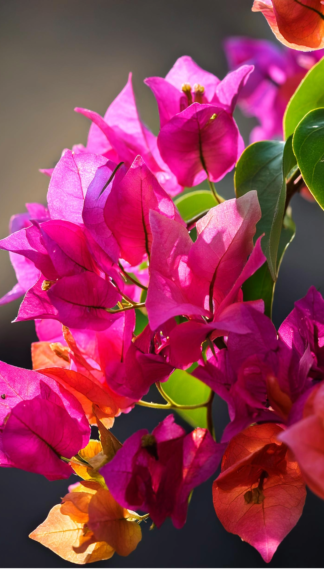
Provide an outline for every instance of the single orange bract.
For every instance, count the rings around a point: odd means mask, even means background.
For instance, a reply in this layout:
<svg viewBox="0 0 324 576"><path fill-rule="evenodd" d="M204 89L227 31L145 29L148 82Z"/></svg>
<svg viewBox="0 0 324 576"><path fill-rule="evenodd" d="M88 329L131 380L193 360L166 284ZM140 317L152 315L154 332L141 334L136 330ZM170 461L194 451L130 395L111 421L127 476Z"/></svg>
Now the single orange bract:
<svg viewBox="0 0 324 576"><path fill-rule="evenodd" d="M305 487L298 464L290 458L287 448L276 437L283 431L279 425L270 423L250 427L233 438L225 452L222 465L222 471L213 485L213 500L216 513L219 519L226 530L237 535L257 549L266 562L270 562L278 546L298 521L302 513L306 495Z"/></svg>
<svg viewBox="0 0 324 576"><path fill-rule="evenodd" d="M262 12L273 32L280 42L291 48L304 51L317 50L324 47L324 6L321 0L254 0L252 11L257 12Z"/></svg>

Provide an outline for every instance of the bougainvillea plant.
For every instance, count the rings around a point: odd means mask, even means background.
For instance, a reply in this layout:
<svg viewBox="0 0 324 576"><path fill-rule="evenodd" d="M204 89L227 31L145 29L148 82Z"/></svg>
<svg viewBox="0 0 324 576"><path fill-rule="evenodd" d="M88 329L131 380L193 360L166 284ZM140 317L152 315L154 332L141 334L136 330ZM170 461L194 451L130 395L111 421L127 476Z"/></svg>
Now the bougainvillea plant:
<svg viewBox="0 0 324 576"><path fill-rule="evenodd" d="M231 69L223 81L198 66L189 56L180 57L165 78L152 77L145 80L157 100L161 128L157 138L140 120L130 79L102 117L92 110L75 109L91 121L87 145L64 151L56 167L44 170L50 177L46 206L28 203L26 212L12 217L9 236L0 241L0 248L9 251L18 282L0 301L1 305L23 296L16 321L34 320L39 341L32 345L32 371L0 363L0 465L41 474L51 481L74 476L68 492L30 536L69 562L84 564L130 554L142 540L141 523L145 520L159 528L168 516L177 530L185 525L192 491L212 476L214 480L210 501L223 527L255 547L267 563L301 516L308 486L319 498L324 498L324 299L313 286L276 331L271 319L274 292L283 255L296 234L290 204L293 194L304 192L324 209L324 64L322 57L324 2L317 0L255 0L253 10L262 11L278 37L291 47L317 51L306 53L244 38L229 38L225 47ZM143 426L122 444L112 432L115 419L138 406L168 414L152 431ZM259 121L246 150L233 114L236 104ZM213 400L218 395L228 404L229 422L216 441L213 423ZM234 198L226 201L216 192L215 184L234 168ZM174 414L192 425L190 434L175 421ZM158 404L146 396L154 386L160 395ZM99 440L91 438L91 430L97 428Z"/></svg>

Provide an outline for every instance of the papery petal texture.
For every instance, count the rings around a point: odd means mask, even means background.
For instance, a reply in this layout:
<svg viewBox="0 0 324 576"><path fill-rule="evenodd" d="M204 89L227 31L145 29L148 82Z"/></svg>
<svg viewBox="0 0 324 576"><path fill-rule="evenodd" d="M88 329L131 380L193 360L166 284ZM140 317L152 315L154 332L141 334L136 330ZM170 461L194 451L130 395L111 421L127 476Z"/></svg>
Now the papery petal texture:
<svg viewBox="0 0 324 576"><path fill-rule="evenodd" d="M122 180L113 186L112 190L107 199L104 211L104 216L108 227L112 232L120 247L122 257L133 266L141 263L146 254L150 256L152 240L152 234L149 221L149 211L153 210L179 222L184 225L183 221L174 204L167 194L161 187L141 158L137 157Z"/></svg>
<svg viewBox="0 0 324 576"><path fill-rule="evenodd" d="M322 3L316 0L305 0L301 2L293 0L254 0L252 11L262 12L276 37L285 45L295 49L308 51L318 49L324 47L324 9Z"/></svg>
<svg viewBox="0 0 324 576"><path fill-rule="evenodd" d="M239 156L241 144L239 132L234 120L231 116L221 108L213 105L194 103L182 112L172 118L161 130L158 137L158 145L163 159L176 176L178 181L181 186L191 187L200 184L206 177L213 181L219 181L233 168Z"/></svg>
<svg viewBox="0 0 324 576"><path fill-rule="evenodd" d="M213 500L216 513L226 530L236 534L256 548L266 562L270 562L279 544L296 524L302 513L306 495L305 486L297 463L290 459L284 446L275 438L280 432L280 427L274 424L263 424L263 425L251 427L234 438L230 443L224 455L221 473L213 485Z"/></svg>

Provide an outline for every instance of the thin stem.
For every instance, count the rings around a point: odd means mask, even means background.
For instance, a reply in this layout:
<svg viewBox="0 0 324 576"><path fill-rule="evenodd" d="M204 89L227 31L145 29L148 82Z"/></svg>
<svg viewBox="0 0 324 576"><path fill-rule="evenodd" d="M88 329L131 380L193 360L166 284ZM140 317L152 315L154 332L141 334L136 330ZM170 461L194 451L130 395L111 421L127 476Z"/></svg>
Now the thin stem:
<svg viewBox="0 0 324 576"><path fill-rule="evenodd" d="M208 407L208 403L207 402L195 405L182 405L172 402L172 404L168 403L169 404L158 404L144 401L140 401L136 402L137 405L156 409L162 409L183 410L192 410L200 408Z"/></svg>
<svg viewBox="0 0 324 576"><path fill-rule="evenodd" d="M213 400L215 395L215 391L211 391L208 401L207 408L207 427L210 433L216 441L216 437L213 423L212 408Z"/></svg>
<svg viewBox="0 0 324 576"><path fill-rule="evenodd" d="M145 286L138 281L137 278L134 278L127 273L121 263L119 262L118 264L124 276L131 282L136 285L140 288L144 290L146 290L149 288Z"/></svg>
<svg viewBox="0 0 324 576"><path fill-rule="evenodd" d="M218 196L213 182L212 182L208 179L209 186L212 192L217 203L218 204L222 203L221 202L221 200Z"/></svg>
<svg viewBox="0 0 324 576"><path fill-rule="evenodd" d="M113 314L118 313L129 310L134 309L140 308L144 308L146 305L145 301L144 303L136 303L136 304L125 307L122 307L117 310L113 309L108 309L110 308L105 309L107 312Z"/></svg>
<svg viewBox="0 0 324 576"><path fill-rule="evenodd" d="M167 401L166 402L171 406L175 404L174 403L173 401L167 394L163 389L160 382L156 382L156 387L158 390L163 399Z"/></svg>
<svg viewBox="0 0 324 576"><path fill-rule="evenodd" d="M123 293L121 293L121 294L125 301L132 305L136 305L138 303L136 302L129 297L127 296Z"/></svg>
<svg viewBox="0 0 324 576"><path fill-rule="evenodd" d="M148 402L141 400L135 403L137 404L137 405L150 408L159 409L172 409L172 405L170 404L160 404Z"/></svg>

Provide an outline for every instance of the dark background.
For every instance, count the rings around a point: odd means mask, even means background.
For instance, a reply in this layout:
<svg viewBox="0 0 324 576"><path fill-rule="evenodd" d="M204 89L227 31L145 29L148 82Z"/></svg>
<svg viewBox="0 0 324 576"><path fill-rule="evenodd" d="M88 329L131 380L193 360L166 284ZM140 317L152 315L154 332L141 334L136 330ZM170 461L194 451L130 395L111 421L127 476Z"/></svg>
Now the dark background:
<svg viewBox="0 0 324 576"><path fill-rule="evenodd" d="M72 111L75 106L86 107L103 114L109 104L125 85L129 71L134 72L134 85L142 118L157 133L158 117L154 97L142 81L147 76L164 76L179 56L187 54L192 56L200 66L223 78L227 70L221 42L227 35L247 35L259 38L274 39L262 16L251 13L251 0L0 0L0 176L1 188L0 237L7 236L10 214L24 211L25 202L45 202L48 178L38 173L38 168L54 166L63 148L81 142L85 144L89 122ZM224 530L213 511L210 481L196 489L190 505L187 524L180 532L168 520L160 530L148 531L149 523L143 527L143 541L129 558L114 557L109 561L92 565L101 567L265 567L260 555L250 546ZM13 469L0 469L0 567L72 567L42 546L28 539L28 534L44 520L50 509L66 494L69 481L49 482L45 478ZM293 307L294 301L304 296L311 284L324 291L323 249L324 217L319 207L296 196L292 201L293 215L297 225L297 236L286 255L277 286L274 310L274 322L278 326ZM323 524L324 502L309 493L302 519L281 545L270 567L323 567ZM19 304L15 302L0 309L0 360L30 369L30 344L35 338L33 322L12 324ZM117 419L114 432L122 441L139 428L145 426L152 429L163 416L160 412L137 407L131 414ZM7 253L0 252L0 295L4 294L16 282ZM226 420L225 406L215 405L216 430L220 433ZM234 196L231 174L217 188L226 198ZM253 122L236 115L246 143Z"/></svg>

